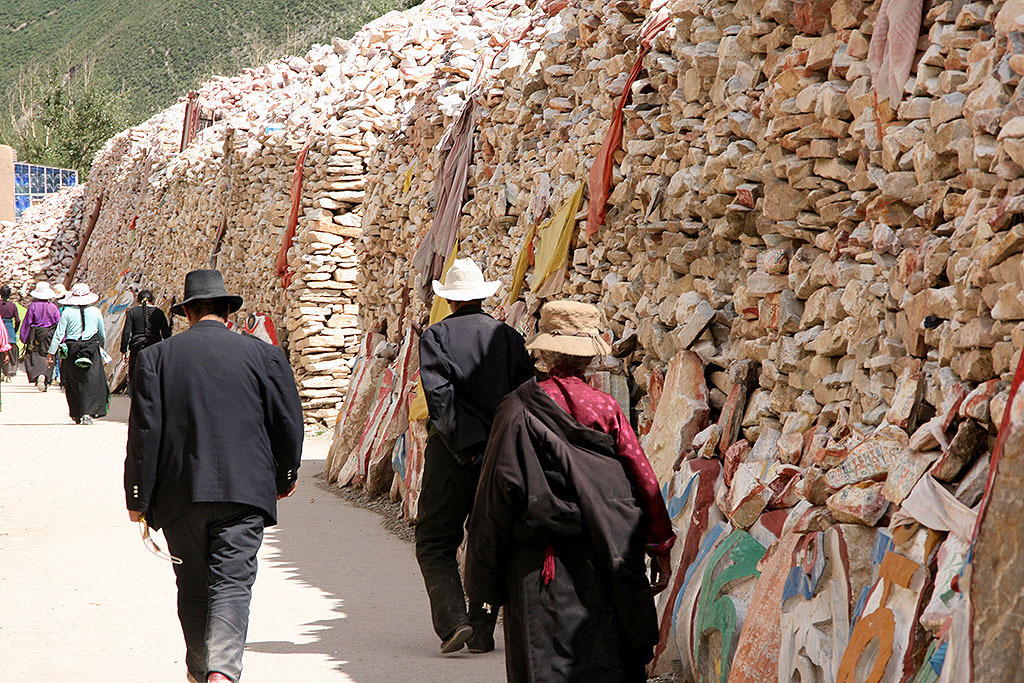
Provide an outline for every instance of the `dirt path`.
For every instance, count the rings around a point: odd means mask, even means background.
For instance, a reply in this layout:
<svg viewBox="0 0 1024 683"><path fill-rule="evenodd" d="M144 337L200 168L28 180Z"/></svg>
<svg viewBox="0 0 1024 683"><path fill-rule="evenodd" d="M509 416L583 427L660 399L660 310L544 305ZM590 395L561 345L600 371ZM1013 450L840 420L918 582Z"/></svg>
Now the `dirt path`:
<svg viewBox="0 0 1024 683"><path fill-rule="evenodd" d="M145 551L137 527L127 522L121 485L128 401L115 396L110 417L88 427L71 424L62 392L39 393L19 376L14 384L3 384L3 411L0 415L0 653L5 683L47 681L85 683L119 680L159 683L184 680L183 643L175 615L175 593L171 565ZM256 582L243 680L253 683L289 681L379 683L417 681L428 683L497 683L504 680L502 645L490 655L441 658L429 619L427 601L411 545L387 533L376 513L356 508L316 486L312 477L323 468L325 439L315 439L308 446L298 494L281 505L279 526L267 531Z"/></svg>

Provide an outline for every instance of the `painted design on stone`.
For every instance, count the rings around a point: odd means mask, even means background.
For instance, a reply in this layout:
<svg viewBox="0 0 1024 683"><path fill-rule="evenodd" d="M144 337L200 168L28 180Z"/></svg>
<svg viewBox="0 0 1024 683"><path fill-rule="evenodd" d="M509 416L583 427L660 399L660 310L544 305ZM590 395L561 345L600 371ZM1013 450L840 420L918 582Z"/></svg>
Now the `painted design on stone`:
<svg viewBox="0 0 1024 683"><path fill-rule="evenodd" d="M674 631L678 620L679 597L688 578L688 572L698 554L704 534L709 527L722 521L723 517L714 503L715 486L721 481L721 464L716 460L694 459L686 461L663 488L669 514L677 533L677 539L672 550L673 577L669 589L658 595L657 604L659 619L660 638L649 670L654 675L671 673L677 664L687 657L679 649Z"/></svg>
<svg viewBox="0 0 1024 683"><path fill-rule="evenodd" d="M782 617L781 604L791 564L793 551L804 536L797 532L791 531L786 533L762 560L763 568L757 581L729 673L728 683L764 683L765 673L778 669L783 634L781 622Z"/></svg>
<svg viewBox="0 0 1024 683"><path fill-rule="evenodd" d="M861 616L853 629L836 678L837 683L898 683L913 672L912 650L918 612L927 576L925 568L917 562L892 552L887 552L882 561L878 579L868 593Z"/></svg>
<svg viewBox="0 0 1024 683"><path fill-rule="evenodd" d="M767 549L746 532L737 530L730 534L714 552L704 572L698 603L694 633L694 659L700 680L726 682L756 580L759 575L757 564Z"/></svg>

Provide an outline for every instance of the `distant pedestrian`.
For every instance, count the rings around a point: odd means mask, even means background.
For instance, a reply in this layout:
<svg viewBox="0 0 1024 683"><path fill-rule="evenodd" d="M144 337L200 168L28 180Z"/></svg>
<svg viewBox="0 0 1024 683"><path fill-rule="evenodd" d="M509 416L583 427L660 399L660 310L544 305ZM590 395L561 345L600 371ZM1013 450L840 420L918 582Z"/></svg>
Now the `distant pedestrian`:
<svg viewBox="0 0 1024 683"><path fill-rule="evenodd" d="M57 361L53 366L53 383L59 385L62 389L64 386L64 378L66 375L66 358L58 356ZM68 295L68 291L61 282L52 286L55 294L55 303L63 314L63 307L60 301Z"/></svg>
<svg viewBox="0 0 1024 683"><path fill-rule="evenodd" d="M10 300L12 291L10 285L0 286L0 324L5 327L5 332L11 346L0 367L0 376L4 382L10 382L17 373L19 362L19 356L18 347L16 343L18 330L21 323L20 313L16 304Z"/></svg>
<svg viewBox="0 0 1024 683"><path fill-rule="evenodd" d="M32 299L22 321L19 333L20 338L25 345L24 363L29 383L35 383L39 391L45 392L52 381L53 371L47 360L48 349L50 345L60 317L60 311L52 301L57 296L48 282L37 282L33 290L29 295Z"/></svg>
<svg viewBox="0 0 1024 683"><path fill-rule="evenodd" d="M480 268L470 259L456 259L447 273L444 283L433 281L434 293L452 304L453 314L424 330L419 346L421 377L430 418L415 536L417 556L430 601L434 629L441 640L441 653L455 653L467 645L471 653L489 652L494 648L493 633L498 614L471 600L468 611L456 555L464 537L464 526L472 508L483 455L495 410L506 394L533 376L533 368L522 335L483 312L481 303L495 293L500 283L485 281Z"/></svg>
<svg viewBox="0 0 1024 683"><path fill-rule="evenodd" d="M6 363L7 360L12 348L16 348L9 341L6 325L0 324L0 362ZM2 390L0 390L0 411L2 411Z"/></svg>
<svg viewBox="0 0 1024 683"><path fill-rule="evenodd" d="M600 337L600 316L597 307L577 302L553 302L541 308L540 333L527 346L539 352L550 369L546 380L525 383L503 401L494 420L469 529L466 566L466 588L471 600L505 606L504 617L507 680L513 683L539 682L642 683L659 637L653 595L667 586L670 574L669 551L676 538L655 476L623 411L612 397L586 384L584 371L594 356L610 354L610 345ZM645 551L652 556L653 587L646 576Z"/></svg>
<svg viewBox="0 0 1024 683"><path fill-rule="evenodd" d="M200 270L187 273L183 301L171 308L171 313L188 317L189 330L140 351L130 411L124 482L129 519L163 530L170 553L181 562L174 565L178 590L178 614L186 645L186 665L190 681L238 681L241 673L252 588L256 573L256 558L265 527L276 524L277 501L295 492L303 438L303 417L294 375L281 349L256 339L232 333L226 326L227 316L241 306L242 298L227 293L220 271Z"/></svg>
<svg viewBox="0 0 1024 683"><path fill-rule="evenodd" d="M138 305L127 311L120 344L121 353L128 357L129 371L129 393L134 381L139 355L142 350L171 336L171 331L166 317L162 310L153 306L154 296L150 290L145 289L138 292L137 297Z"/></svg>
<svg viewBox="0 0 1024 683"><path fill-rule="evenodd" d="M73 286L69 294L60 301L63 307L58 324L48 349L48 363L52 366L61 347L65 349L63 366L65 393L70 415L76 424L91 425L94 419L107 415L109 400L109 392L101 349L106 341L105 328L101 311L93 305L99 298L84 282Z"/></svg>

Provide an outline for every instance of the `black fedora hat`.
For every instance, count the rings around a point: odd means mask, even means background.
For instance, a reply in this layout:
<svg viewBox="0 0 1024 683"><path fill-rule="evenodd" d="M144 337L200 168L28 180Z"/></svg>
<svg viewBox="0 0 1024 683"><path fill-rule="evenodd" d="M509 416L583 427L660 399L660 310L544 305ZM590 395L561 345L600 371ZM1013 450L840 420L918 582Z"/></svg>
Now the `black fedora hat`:
<svg viewBox="0 0 1024 683"><path fill-rule="evenodd" d="M185 316L184 307L196 301L204 300L227 299L229 304L229 312L237 311L241 307L243 300L240 296L229 294L226 289L220 270L202 269L192 271L186 274L184 289L184 299L171 307L171 314Z"/></svg>

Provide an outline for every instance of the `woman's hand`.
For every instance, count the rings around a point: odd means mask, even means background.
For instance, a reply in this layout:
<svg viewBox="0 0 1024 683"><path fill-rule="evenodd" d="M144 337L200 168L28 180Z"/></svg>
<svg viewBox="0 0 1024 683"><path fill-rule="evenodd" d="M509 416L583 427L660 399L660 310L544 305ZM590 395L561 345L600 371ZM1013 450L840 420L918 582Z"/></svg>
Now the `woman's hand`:
<svg viewBox="0 0 1024 683"><path fill-rule="evenodd" d="M47 357L47 366L49 367L53 367L55 363L55 356L52 354L48 354Z"/></svg>
<svg viewBox="0 0 1024 683"><path fill-rule="evenodd" d="M652 557L651 562L651 586L652 590L655 595L661 592L667 588L671 577L672 570L670 553L666 552Z"/></svg>

